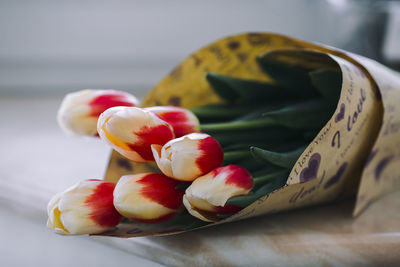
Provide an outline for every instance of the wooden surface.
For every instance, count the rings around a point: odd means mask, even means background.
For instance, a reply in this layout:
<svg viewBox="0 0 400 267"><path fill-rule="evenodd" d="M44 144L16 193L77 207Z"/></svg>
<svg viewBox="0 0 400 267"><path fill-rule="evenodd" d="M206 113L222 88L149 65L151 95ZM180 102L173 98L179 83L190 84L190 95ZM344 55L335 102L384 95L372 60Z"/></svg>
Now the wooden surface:
<svg viewBox="0 0 400 267"><path fill-rule="evenodd" d="M352 266L397 266L400 262L400 192L394 192L374 204L356 219L351 218L352 202L347 202L272 215L167 237L149 237L126 239L103 237L90 237L95 240L118 247L129 252L165 265L184 266L190 264L194 266L223 265L250 266L301 266L305 265ZM0 96L0 111L3 116L0 135L0 176L0 198L2 205L9 210L31 216L25 217L40 223L45 227L47 202L53 194L64 189L79 180L102 177L107 163L109 149L97 139L67 138L58 128L54 117L62 96L30 97ZM59 242L63 242L63 238L58 238Z"/></svg>

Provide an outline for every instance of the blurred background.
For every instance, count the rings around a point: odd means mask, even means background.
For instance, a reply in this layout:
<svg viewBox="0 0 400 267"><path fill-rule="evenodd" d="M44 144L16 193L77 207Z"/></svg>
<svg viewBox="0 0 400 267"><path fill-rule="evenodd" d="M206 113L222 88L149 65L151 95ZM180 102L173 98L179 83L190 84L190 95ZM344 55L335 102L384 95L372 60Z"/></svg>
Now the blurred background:
<svg viewBox="0 0 400 267"><path fill-rule="evenodd" d="M200 1L68 0L0 0L0 111L3 115L0 136L0 233L4 241L0 245L0 266L105 266L132 263L142 266L158 266L151 262L113 248L107 247L86 237L66 238L57 236L45 228L47 202L53 194L83 179L102 177L107 164L109 150L97 140L67 138L58 128L55 117L59 105L65 93L86 88L105 89L111 88L130 91L140 98L182 60L201 47L222 37L243 32L275 32L310 41L327 44L370 57L399 70L400 63L400 2L395 1L341 0L290 0L270 1L206 0ZM20 258L21 249L26 253Z"/></svg>
<svg viewBox="0 0 400 267"><path fill-rule="evenodd" d="M249 31L277 32L309 41L319 42L341 48L374 58L389 64L400 62L399 4L393 1L343 0L329 0L231 1L227 0L215 1L140 1L118 0L114 1L96 0L71 1L55 0L0 0L0 92L64 92L84 88L120 88L142 93L148 90L188 55L203 46L224 36Z"/></svg>

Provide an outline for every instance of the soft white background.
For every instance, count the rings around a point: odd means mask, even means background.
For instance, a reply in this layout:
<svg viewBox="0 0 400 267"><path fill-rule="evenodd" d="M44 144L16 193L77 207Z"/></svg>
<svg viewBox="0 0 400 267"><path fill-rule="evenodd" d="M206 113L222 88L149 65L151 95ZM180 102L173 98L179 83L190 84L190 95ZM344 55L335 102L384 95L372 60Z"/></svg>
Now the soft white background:
<svg viewBox="0 0 400 267"><path fill-rule="evenodd" d="M161 0L143 1L121 0L110 1L102 0L35 0L0 0L0 92L41 91L60 91L65 92L82 88L121 88L143 93L149 89L183 59L203 45L228 35L249 31L276 32L311 41L324 43L378 58L383 37L383 21L385 14L377 1L316 0L244 1L233 0L206 1L165 1Z"/></svg>

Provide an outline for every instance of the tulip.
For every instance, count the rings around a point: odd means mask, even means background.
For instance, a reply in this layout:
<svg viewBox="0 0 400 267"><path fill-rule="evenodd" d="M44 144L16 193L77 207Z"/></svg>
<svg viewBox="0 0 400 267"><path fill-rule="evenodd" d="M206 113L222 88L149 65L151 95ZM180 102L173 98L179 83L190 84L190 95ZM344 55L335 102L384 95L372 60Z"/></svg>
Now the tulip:
<svg viewBox="0 0 400 267"><path fill-rule="evenodd" d="M177 180L184 181L191 181L221 165L223 161L223 150L217 141L209 135L202 133L193 133L167 142L164 146L156 145L151 146L154 158L160 170L166 175Z"/></svg>
<svg viewBox="0 0 400 267"><path fill-rule="evenodd" d="M156 173L143 173L139 174L122 176L118 182L114 191L114 205L120 214L135 221L146 223L156 223L165 221L177 214L181 210L182 204L183 189L175 188L180 183L162 174Z"/></svg>
<svg viewBox="0 0 400 267"><path fill-rule="evenodd" d="M108 108L116 106L136 106L139 102L134 96L125 92L110 90L92 90L88 89L67 94L63 100L58 112L57 118L59 125L67 134L74 135L97 136L97 121L100 114Z"/></svg>
<svg viewBox="0 0 400 267"><path fill-rule="evenodd" d="M104 232L113 228L120 222L121 216L116 210L113 205L113 191L115 187L114 183L97 180L87 180L78 183L61 193L56 194L50 201L48 205L48 216L47 227L54 230L56 233L66 235L95 234Z"/></svg>
<svg viewBox="0 0 400 267"><path fill-rule="evenodd" d="M173 129L168 123L162 120L154 113L140 108L132 107L113 107L102 113L99 118L97 127L100 138L125 157L136 162L145 162L154 160L150 145L154 144L163 145L174 137Z"/></svg>
<svg viewBox="0 0 400 267"><path fill-rule="evenodd" d="M218 220L216 214L230 214L239 211L242 207L231 205L226 205L226 203L231 197L249 194L253 186L253 179L247 170L237 165L229 165L217 168L205 175L196 179L186 190L183 199L183 203L190 214L204 221L213 222Z"/></svg>
<svg viewBox="0 0 400 267"><path fill-rule="evenodd" d="M173 127L175 136L178 137L184 136L184 135L200 131L200 124L198 118L190 111L184 108L172 106L156 106L150 107L145 109L155 113L163 120L169 123Z"/></svg>

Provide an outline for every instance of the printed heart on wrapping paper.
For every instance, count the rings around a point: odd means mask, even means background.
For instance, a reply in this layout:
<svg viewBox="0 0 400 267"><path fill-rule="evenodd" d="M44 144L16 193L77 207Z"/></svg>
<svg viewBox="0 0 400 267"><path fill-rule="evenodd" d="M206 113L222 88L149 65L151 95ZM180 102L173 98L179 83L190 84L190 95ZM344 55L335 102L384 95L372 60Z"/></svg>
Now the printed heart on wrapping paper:
<svg viewBox="0 0 400 267"><path fill-rule="evenodd" d="M343 163L337 171L335 175L329 178L324 186L324 189L327 189L335 184L339 181L347 167L348 163L346 162L344 163Z"/></svg>
<svg viewBox="0 0 400 267"><path fill-rule="evenodd" d="M300 174L300 183L306 182L313 179L317 177L318 170L320 165L321 157L322 156L318 153L314 153L310 158L308 162L308 166L303 169Z"/></svg>
<svg viewBox="0 0 400 267"><path fill-rule="evenodd" d="M378 182L380 179L384 169L386 168L389 163L393 160L394 156L392 155L385 157L379 161L375 168L374 175L375 173L375 180Z"/></svg>
<svg viewBox="0 0 400 267"><path fill-rule="evenodd" d="M342 120L343 118L344 120L345 110L345 105L343 102L340 106L340 110L339 113L336 114L335 119L335 123L336 123Z"/></svg>

